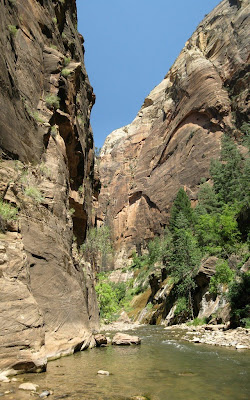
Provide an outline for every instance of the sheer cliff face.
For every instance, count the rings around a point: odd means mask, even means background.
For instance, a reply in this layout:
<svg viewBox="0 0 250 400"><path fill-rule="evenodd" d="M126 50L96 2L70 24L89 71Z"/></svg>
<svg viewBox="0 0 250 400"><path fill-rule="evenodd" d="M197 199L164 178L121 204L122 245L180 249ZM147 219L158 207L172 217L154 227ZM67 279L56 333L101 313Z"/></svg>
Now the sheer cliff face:
<svg viewBox="0 0 250 400"><path fill-rule="evenodd" d="M0 99L1 112L0 125L0 198L18 209L18 219L11 222L0 217L0 307L0 372L7 374L27 370L31 371L45 368L47 358L74 351L88 346L91 340L91 331L99 322L91 269L83 266L77 250L84 239L87 227L91 224L92 214L91 208L93 188L93 138L89 122L90 112L95 99L84 67L83 50L83 38L77 31L76 0L26 0L0 0L0 80L1 84Z"/></svg>
<svg viewBox="0 0 250 400"><path fill-rule="evenodd" d="M131 253L134 248L140 249L146 241L162 230L167 221L170 207L179 188L183 185L192 202L196 201L197 187L202 177L209 179L210 160L219 156L221 134L229 130L237 137L240 133L240 128L247 117L248 71L249 40L248 31L250 5L248 1L224 0L206 17L189 40L163 81L149 94L134 121L129 125L115 131L108 136L100 156L100 175L102 187L99 199L100 203L99 218L110 225L114 236L116 250L115 267L124 266L124 261Z"/></svg>

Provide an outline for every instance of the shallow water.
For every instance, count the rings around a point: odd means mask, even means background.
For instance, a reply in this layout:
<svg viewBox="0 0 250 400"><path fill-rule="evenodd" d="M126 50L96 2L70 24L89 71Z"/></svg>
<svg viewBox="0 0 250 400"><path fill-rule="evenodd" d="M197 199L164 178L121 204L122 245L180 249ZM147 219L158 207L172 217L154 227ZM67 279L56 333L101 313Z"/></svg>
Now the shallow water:
<svg viewBox="0 0 250 400"><path fill-rule="evenodd" d="M23 380L39 384L40 392L44 389L51 389L55 392L48 399L97 400L123 400L133 396L146 395L152 400L238 400L249 399L250 387L250 352L190 343L179 340L170 332L158 326L149 326L140 328L130 333L139 335L142 339L141 346L120 347L111 346L89 350L67 357L49 363L47 372L43 374L29 374L18 378ZM16 400L30 398L30 394L18 391L11 395L5 397ZM107 370L112 374L109 376L101 376L96 374L99 369Z"/></svg>

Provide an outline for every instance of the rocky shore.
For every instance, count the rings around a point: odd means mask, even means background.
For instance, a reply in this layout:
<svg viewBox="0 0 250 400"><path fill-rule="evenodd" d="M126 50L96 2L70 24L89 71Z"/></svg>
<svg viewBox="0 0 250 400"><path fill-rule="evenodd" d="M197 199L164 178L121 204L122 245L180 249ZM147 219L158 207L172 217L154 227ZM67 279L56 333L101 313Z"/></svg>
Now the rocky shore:
<svg viewBox="0 0 250 400"><path fill-rule="evenodd" d="M207 344L211 345L218 346L232 347L238 350L243 349L250 349L250 330L243 328L239 327L235 329L230 329L225 325L209 325L193 326L184 324L170 326L165 328L167 330L179 330L177 331L183 330L183 336L181 335L182 339L190 342L197 343Z"/></svg>

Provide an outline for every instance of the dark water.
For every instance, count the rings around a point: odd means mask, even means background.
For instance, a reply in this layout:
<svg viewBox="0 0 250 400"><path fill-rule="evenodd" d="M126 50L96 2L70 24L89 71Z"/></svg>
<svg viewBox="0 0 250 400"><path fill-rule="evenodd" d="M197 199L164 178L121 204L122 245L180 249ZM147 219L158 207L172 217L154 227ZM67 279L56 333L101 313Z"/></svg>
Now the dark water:
<svg viewBox="0 0 250 400"><path fill-rule="evenodd" d="M40 389L53 389L54 393L48 399L97 400L122 400L133 396L146 395L152 400L237 400L250 399L250 351L241 351L184 342L176 339L171 332L165 330L161 327L149 326L139 328L136 332L142 339L141 346L122 347L110 346L106 348L93 349L48 363L48 373L22 376L22 380L39 384ZM30 398L30 394L18 392L13 396L6 396L15 400ZM107 370L113 375L107 376L98 376L97 371L101 369Z"/></svg>

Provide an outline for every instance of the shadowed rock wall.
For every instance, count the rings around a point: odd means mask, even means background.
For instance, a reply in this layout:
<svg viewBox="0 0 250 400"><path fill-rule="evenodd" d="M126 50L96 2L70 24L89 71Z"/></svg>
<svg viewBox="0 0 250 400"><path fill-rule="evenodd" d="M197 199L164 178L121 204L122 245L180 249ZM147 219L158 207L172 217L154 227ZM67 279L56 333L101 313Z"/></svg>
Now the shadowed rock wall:
<svg viewBox="0 0 250 400"><path fill-rule="evenodd" d="M79 246L85 239L87 227L92 224L93 169L93 137L89 121L91 109L95 99L84 65L83 37L77 32L76 0L14 0L0 0L0 105L1 109L0 128L0 198L18 208L18 220L2 222L2 234L0 231L0 373L7 374L19 371L35 371L46 367L47 358L69 353L91 344L91 332L98 327L98 309L94 292L92 270L86 265L83 269L83 263L78 253Z"/></svg>
<svg viewBox="0 0 250 400"><path fill-rule="evenodd" d="M249 53L249 2L245 0L234 1L223 0L202 22L188 41L174 64L162 82L148 95L141 109L132 123L111 133L107 138L101 152L99 169L102 186L99 201L99 221L104 221L111 227L116 247L115 268L123 267L134 249L140 252L148 240L161 232L168 220L170 207L180 187L183 186L194 205L197 198L197 189L202 177L209 179L210 160L219 156L222 133L228 131L237 138L241 135L241 127L248 119Z"/></svg>

